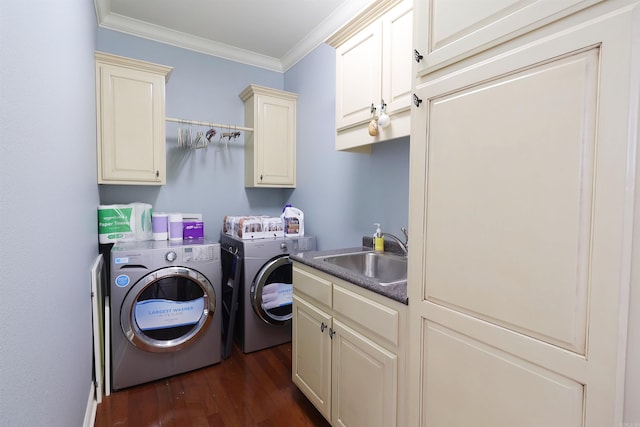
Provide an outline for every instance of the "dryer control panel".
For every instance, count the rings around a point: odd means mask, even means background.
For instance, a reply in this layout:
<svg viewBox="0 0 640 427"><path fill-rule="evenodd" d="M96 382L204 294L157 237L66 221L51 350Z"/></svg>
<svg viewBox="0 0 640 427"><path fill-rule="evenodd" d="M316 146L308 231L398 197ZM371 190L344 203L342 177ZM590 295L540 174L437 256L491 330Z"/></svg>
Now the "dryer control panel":
<svg viewBox="0 0 640 427"><path fill-rule="evenodd" d="M315 250L316 246L315 237L311 236L302 236L304 237L287 238L288 248L290 253L294 253L306 251Z"/></svg>

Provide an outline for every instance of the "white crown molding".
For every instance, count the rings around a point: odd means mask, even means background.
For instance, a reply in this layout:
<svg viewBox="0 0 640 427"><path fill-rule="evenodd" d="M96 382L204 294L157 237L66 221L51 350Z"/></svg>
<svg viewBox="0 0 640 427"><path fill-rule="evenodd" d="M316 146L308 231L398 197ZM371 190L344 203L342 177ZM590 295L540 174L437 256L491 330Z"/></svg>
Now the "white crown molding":
<svg viewBox="0 0 640 427"><path fill-rule="evenodd" d="M266 69L283 73L282 63L278 59L195 36L126 17L117 14L109 13L98 23L101 27L164 43L186 49Z"/></svg>
<svg viewBox="0 0 640 427"><path fill-rule="evenodd" d="M346 1L280 59L228 45L127 17L111 12L110 0L94 0L98 25L103 28L121 32L186 49L265 69L282 73L290 68L306 55L333 35L349 21L381 0L354 0Z"/></svg>
<svg viewBox="0 0 640 427"><path fill-rule="evenodd" d="M402 1L403 0L375 0L370 2L368 6L360 11L360 13L352 15L351 19L344 22L346 23L325 41L333 47L338 47L366 26L373 22Z"/></svg>
<svg viewBox="0 0 640 427"><path fill-rule="evenodd" d="M321 44L325 42L351 20L362 13L369 8L372 3L380 2L380 0L354 0L350 1L346 1L324 20L281 58L283 69L286 71Z"/></svg>
<svg viewBox="0 0 640 427"><path fill-rule="evenodd" d="M107 16L110 12L110 0L94 0L94 6L96 13L97 23L100 24L106 15Z"/></svg>

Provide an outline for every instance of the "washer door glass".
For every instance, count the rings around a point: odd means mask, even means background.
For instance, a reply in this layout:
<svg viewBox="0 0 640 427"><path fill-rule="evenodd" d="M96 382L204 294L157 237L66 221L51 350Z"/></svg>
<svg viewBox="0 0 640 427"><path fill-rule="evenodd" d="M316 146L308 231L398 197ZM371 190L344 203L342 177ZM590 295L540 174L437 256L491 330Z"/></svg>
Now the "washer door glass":
<svg viewBox="0 0 640 427"><path fill-rule="evenodd" d="M292 274L292 265L288 256L281 256L268 261L258 273L252 284L250 296L255 313L265 322L272 325L282 325L290 321L292 314L292 299L293 295Z"/></svg>
<svg viewBox="0 0 640 427"><path fill-rule="evenodd" d="M156 271L140 279L127 294L121 309L121 325L126 337L137 347L153 352L164 352L177 351L197 339L206 329L211 321L215 308L215 292L211 284L205 276L195 270L182 267L168 267Z"/></svg>

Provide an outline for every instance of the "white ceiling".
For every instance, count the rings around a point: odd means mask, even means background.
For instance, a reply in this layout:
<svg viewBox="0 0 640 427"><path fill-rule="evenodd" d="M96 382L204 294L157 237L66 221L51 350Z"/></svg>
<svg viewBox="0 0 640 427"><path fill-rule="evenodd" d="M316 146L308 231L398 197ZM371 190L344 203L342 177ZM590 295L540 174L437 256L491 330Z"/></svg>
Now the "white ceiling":
<svg viewBox="0 0 640 427"><path fill-rule="evenodd" d="M94 0L98 24L102 27L162 42L176 46L276 71L285 71L370 5L382 0L155 0Z"/></svg>

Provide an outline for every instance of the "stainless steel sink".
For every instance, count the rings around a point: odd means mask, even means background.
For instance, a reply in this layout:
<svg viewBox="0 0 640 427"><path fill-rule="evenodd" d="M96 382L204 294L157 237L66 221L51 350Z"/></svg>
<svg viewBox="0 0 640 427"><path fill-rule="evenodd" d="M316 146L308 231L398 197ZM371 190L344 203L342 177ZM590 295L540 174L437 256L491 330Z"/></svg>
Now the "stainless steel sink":
<svg viewBox="0 0 640 427"><path fill-rule="evenodd" d="M318 257L318 259L349 271L353 273L375 281L380 285L386 286L403 283L407 282L407 257L387 253L365 252L351 253Z"/></svg>

